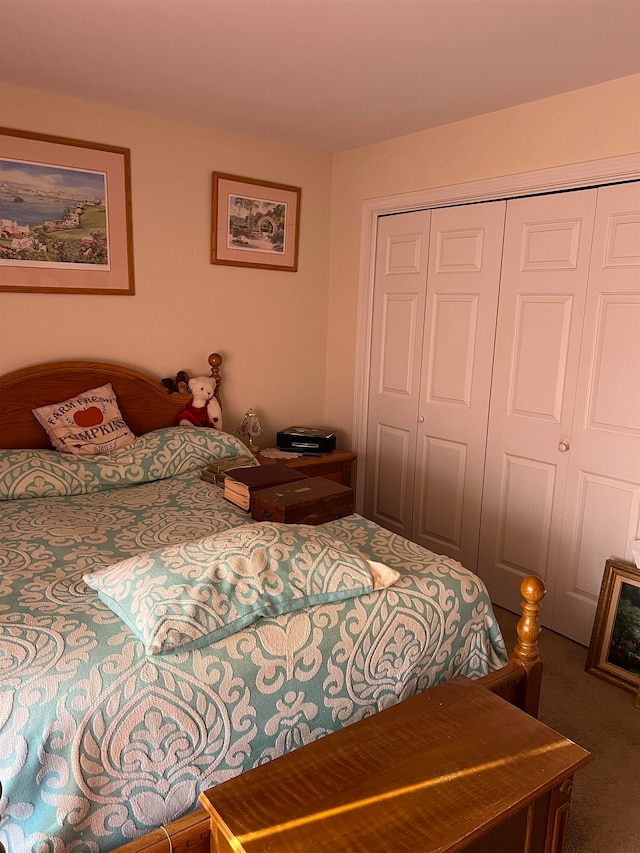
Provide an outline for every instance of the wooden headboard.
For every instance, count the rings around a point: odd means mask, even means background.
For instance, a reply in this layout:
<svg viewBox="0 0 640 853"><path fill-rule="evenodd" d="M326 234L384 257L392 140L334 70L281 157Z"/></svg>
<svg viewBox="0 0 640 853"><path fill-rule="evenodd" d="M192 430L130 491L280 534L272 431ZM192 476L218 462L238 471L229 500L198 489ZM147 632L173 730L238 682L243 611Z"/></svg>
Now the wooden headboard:
<svg viewBox="0 0 640 853"><path fill-rule="evenodd" d="M123 418L135 435L140 435L155 429L176 425L178 413L184 409L191 396L177 393L170 394L158 379L121 365L95 361L63 361L46 363L20 369L0 377L0 448L51 448L48 436L32 414L33 409L58 402L109 382L114 389ZM215 352L207 358L216 384L216 396L220 402L221 367L222 357Z"/></svg>

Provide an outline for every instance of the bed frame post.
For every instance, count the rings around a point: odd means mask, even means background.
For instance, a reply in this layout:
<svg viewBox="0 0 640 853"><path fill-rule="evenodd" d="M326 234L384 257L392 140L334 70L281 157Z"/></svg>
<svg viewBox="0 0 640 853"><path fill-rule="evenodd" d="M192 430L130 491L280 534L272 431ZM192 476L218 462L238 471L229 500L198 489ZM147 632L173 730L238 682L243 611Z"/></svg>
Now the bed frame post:
<svg viewBox="0 0 640 853"><path fill-rule="evenodd" d="M221 403L220 392L220 387L222 380L219 368L222 362L222 358L220 354L216 353L209 354L208 360L211 370L211 375L215 383L215 388L214 395L218 401L218 403Z"/></svg>
<svg viewBox="0 0 640 853"><path fill-rule="evenodd" d="M500 696L504 699L532 716L537 717L538 712L543 665L540 659L537 642L541 629L539 622L540 603L545 594L544 584L540 578L530 575L522 581L520 588L523 599L521 603L522 615L517 625L517 641L513 651L509 656L507 665L478 679L478 683Z"/></svg>
<svg viewBox="0 0 640 853"><path fill-rule="evenodd" d="M525 670L526 676L524 681L525 687L524 701L521 707L532 716L537 717L539 704L542 673L542 665L539 655L538 641L541 631L541 627L539 621L540 603L546 593L544 585L541 579L535 576L529 576L522 581L520 589L523 599L521 603L522 615L517 625L517 634L518 638L513 651L509 658L510 662L516 663Z"/></svg>

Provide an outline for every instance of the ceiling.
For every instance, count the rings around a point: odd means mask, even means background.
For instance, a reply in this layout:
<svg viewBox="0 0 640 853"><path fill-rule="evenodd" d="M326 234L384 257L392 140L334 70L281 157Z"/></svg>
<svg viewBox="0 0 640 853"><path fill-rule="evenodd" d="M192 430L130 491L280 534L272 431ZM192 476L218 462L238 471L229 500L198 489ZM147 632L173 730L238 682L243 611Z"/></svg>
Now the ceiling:
<svg viewBox="0 0 640 853"><path fill-rule="evenodd" d="M334 153L640 72L640 0L0 0L0 80L11 84L79 97L207 126L280 140Z"/></svg>

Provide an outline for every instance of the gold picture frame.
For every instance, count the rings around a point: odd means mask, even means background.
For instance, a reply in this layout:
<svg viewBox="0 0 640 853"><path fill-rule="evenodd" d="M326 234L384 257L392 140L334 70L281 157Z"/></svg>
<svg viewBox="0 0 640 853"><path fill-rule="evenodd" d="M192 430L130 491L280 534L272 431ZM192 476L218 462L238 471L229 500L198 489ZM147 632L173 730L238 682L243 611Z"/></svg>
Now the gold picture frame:
<svg viewBox="0 0 640 853"><path fill-rule="evenodd" d="M301 189L297 187L223 173L213 172L211 264L217 264L294 272L298 270L298 253Z"/></svg>
<svg viewBox="0 0 640 853"><path fill-rule="evenodd" d="M129 149L85 141L0 127L0 291L15 292L120 295L134 295L133 239L132 234L130 156Z"/></svg>
<svg viewBox="0 0 640 853"><path fill-rule="evenodd" d="M606 563L585 669L590 673L631 692L640 694L640 570L631 564L609 559Z"/></svg>

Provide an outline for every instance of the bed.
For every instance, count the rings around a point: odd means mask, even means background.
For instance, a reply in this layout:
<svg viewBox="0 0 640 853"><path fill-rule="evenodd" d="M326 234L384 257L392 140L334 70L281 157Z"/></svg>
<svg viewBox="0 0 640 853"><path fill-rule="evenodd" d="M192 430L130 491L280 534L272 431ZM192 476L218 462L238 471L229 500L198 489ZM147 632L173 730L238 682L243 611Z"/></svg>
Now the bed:
<svg viewBox="0 0 640 853"><path fill-rule="evenodd" d="M191 398L168 392L157 379L118 364L71 361L37 365L0 377L0 844L11 853L40 850L98 853L207 853L210 824L197 799L203 790L455 676L467 675L532 714L537 713L542 667L538 654L538 611L545 589L537 577L522 582L523 608L515 649L508 655L482 581L454 561L432 553L355 514L317 528L260 524L222 498L219 489L198 476L209 461L239 456L250 465L256 461L233 435L210 429L177 426L177 416ZM136 439L106 454L79 456L52 450L48 435L31 413L109 383L124 421ZM262 567L277 564L267 596L246 608L247 567L255 557ZM207 565L192 584L187 610L166 577ZM208 360L219 400L222 358L212 353ZM230 565L233 587L215 586ZM204 592L200 584L213 560L216 568ZM295 590L279 595L291 578Z"/></svg>

